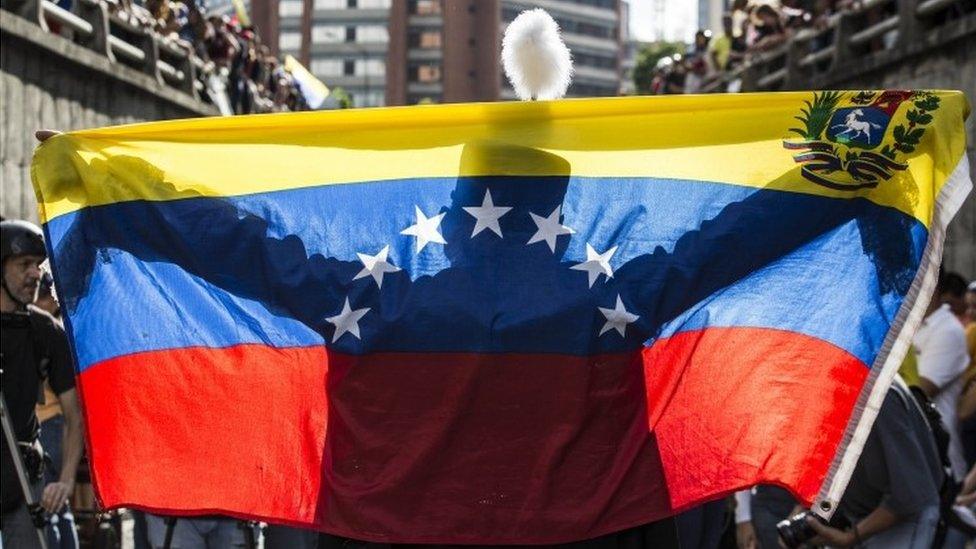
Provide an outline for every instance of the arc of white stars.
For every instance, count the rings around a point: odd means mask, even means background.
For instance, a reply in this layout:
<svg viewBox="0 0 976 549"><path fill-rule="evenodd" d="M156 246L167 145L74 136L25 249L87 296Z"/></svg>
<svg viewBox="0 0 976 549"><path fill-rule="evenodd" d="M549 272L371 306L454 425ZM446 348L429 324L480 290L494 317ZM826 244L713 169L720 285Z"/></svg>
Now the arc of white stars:
<svg viewBox="0 0 976 549"><path fill-rule="evenodd" d="M546 242L554 254L558 236L574 234L574 230L560 223L561 209L561 204L547 217L540 216L530 211L530 215L537 226L537 230L527 243L527 245L542 241Z"/></svg>
<svg viewBox="0 0 976 549"><path fill-rule="evenodd" d="M585 261L571 267L574 270L586 271L588 275L588 281L590 289L598 278L600 274L604 274L608 278L613 278L613 271L609 263L610 259L618 249L616 245L605 252L599 253L587 242L586 247L587 257Z"/></svg>
<svg viewBox="0 0 976 549"><path fill-rule="evenodd" d="M600 332L600 336L612 329L617 331L621 337L625 337L626 328L628 324L635 322L640 317L627 311L622 302L619 293L616 300L616 305L614 309L598 307L599 311L605 316L606 322Z"/></svg>
<svg viewBox="0 0 976 549"><path fill-rule="evenodd" d="M356 280L367 276L371 276L377 284L378 288L381 288L385 273L390 273L402 270L387 261L389 249L389 244L374 256L362 253L356 253L364 267L353 279Z"/></svg>
<svg viewBox="0 0 976 549"><path fill-rule="evenodd" d="M490 190L486 191L481 207L464 207L464 211L476 218L476 223L471 236L473 238L485 229L489 229L500 237L502 237L502 233L498 219L513 209L508 207L495 206L491 197Z"/></svg>
<svg viewBox="0 0 976 549"><path fill-rule="evenodd" d="M405 229L400 234L409 235L416 237L416 253L419 254L428 243L432 242L442 244L447 244L440 232L437 229L446 213L441 213L435 216L429 218L424 215L419 206L415 206L416 223Z"/></svg>
<svg viewBox="0 0 976 549"><path fill-rule="evenodd" d="M326 318L326 321L334 325L335 329L332 340L333 343L337 342L345 333L349 333L361 340L359 328L359 321L371 308L351 309L349 300L347 296L342 309L338 315Z"/></svg>

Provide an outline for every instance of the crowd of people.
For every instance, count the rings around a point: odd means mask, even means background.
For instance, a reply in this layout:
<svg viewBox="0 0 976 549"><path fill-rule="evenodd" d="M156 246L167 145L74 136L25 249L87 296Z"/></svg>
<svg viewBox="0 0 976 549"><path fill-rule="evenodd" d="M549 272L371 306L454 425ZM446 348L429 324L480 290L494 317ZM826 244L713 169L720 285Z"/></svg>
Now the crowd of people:
<svg viewBox="0 0 976 549"><path fill-rule="evenodd" d="M829 29L831 18L842 11L856 9L863 11L867 26L890 16L893 5L869 7L863 10L863 0L783 0L777 3L766 0L733 0L729 10L723 15L721 33L706 29L699 30L685 54L676 54L660 59L654 70L651 93L660 94L701 93L707 91L739 91L742 82L733 76L742 65L768 52L778 49L799 32L806 30L824 31L808 41L807 47L814 52L829 46L833 39L833 31ZM891 46L897 35L897 31L891 31L868 44L868 48L875 50Z"/></svg>
<svg viewBox="0 0 976 549"><path fill-rule="evenodd" d="M242 24L236 16L209 12L203 0L103 0L112 16L130 28L141 29L158 34L161 39L186 52L194 54L203 62L203 68L197 75L203 85L201 98L215 105L224 114L244 114L308 110L307 105L298 83L262 40L254 27ZM60 0L59 6L70 11L75 0ZM61 32L61 26L52 25L52 29Z"/></svg>

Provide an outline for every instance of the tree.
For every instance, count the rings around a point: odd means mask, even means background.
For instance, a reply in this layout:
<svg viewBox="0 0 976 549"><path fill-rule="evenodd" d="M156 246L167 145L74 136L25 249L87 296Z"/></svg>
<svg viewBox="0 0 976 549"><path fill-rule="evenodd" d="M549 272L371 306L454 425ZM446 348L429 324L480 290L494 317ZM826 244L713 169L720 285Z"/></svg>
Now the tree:
<svg viewBox="0 0 976 549"><path fill-rule="evenodd" d="M342 88L337 86L332 88L326 99L325 106L326 109L346 109L354 107L351 96Z"/></svg>
<svg viewBox="0 0 976 549"><path fill-rule="evenodd" d="M685 44L678 42L670 42L662 41L647 44L641 47L638 53L633 73L634 84L638 94L648 94L651 90L651 83L655 67L660 59L679 53L685 52L686 48Z"/></svg>

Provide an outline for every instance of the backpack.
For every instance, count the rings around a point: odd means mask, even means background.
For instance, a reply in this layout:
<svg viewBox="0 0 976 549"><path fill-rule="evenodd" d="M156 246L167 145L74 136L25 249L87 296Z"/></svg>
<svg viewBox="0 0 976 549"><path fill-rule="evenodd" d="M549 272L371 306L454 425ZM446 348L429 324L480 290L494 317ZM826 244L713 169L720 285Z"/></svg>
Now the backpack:
<svg viewBox="0 0 976 549"><path fill-rule="evenodd" d="M946 481L954 482L949 453L950 435L944 426L941 414L932 401L919 386L908 386L908 391L912 396L917 407L921 412L933 437L942 467L947 472Z"/></svg>

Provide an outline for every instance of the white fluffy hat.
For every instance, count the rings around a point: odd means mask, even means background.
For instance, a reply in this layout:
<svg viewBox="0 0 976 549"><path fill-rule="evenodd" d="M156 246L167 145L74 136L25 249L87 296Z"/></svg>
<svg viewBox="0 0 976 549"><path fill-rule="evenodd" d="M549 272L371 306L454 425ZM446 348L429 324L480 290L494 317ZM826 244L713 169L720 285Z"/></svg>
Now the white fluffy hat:
<svg viewBox="0 0 976 549"><path fill-rule="evenodd" d="M545 10L538 8L522 12L507 26L502 43L502 56L504 70L518 97L523 100L550 99L558 99L564 96L569 86L573 70L570 51L561 39L558 24Z"/></svg>

